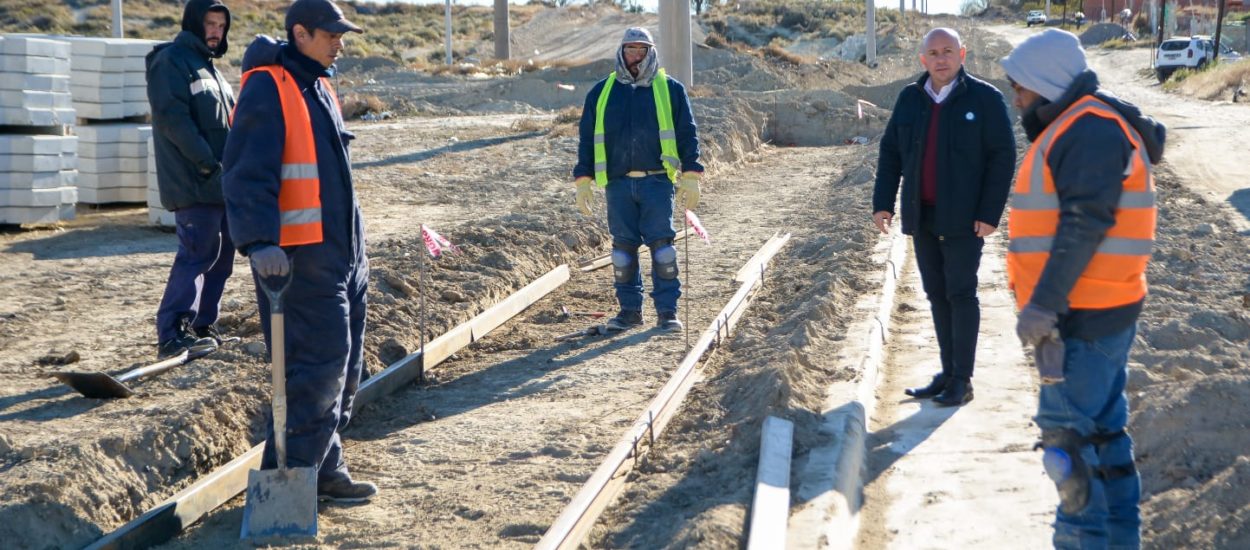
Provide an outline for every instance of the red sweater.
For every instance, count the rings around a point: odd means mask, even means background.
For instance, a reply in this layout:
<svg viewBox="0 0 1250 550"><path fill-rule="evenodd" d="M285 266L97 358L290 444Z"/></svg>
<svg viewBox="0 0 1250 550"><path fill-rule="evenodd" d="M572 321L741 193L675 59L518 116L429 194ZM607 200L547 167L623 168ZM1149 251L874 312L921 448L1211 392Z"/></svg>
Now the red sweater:
<svg viewBox="0 0 1250 550"><path fill-rule="evenodd" d="M937 177L938 171L937 158L940 113L942 105L931 101L932 106L922 158L920 180L920 197L923 205L932 206L936 204L937 192Z"/></svg>

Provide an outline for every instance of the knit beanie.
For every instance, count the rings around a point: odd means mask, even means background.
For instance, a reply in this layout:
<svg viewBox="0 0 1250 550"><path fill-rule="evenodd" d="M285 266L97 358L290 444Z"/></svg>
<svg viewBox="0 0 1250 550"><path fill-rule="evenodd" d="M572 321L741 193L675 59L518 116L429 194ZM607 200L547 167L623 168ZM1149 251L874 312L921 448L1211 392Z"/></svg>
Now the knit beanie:
<svg viewBox="0 0 1250 550"><path fill-rule="evenodd" d="M1010 78L1022 87L1037 93L1051 102L1057 101L1071 85L1077 76L1087 69L1085 53L1078 39L1074 34L1058 29L1047 29L1030 37L1021 43L1006 57L1001 60L1001 64Z"/></svg>

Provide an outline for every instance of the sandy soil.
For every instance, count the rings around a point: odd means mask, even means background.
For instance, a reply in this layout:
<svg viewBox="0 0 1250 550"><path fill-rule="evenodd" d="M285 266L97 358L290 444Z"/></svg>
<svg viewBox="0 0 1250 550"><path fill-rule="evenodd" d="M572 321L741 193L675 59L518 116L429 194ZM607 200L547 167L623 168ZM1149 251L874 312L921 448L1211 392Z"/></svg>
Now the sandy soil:
<svg viewBox="0 0 1250 550"><path fill-rule="evenodd" d="M688 280L691 330L701 329L733 290L728 278L777 229L794 235L735 338L707 364L707 376L587 542L594 547L733 547L743 543L762 417L770 412L796 420L796 458L834 437L819 430L826 386L858 375L828 361L844 344L857 297L877 291L870 251L878 241L866 218L876 146L761 148L759 143L791 129L796 143L838 143L858 131L873 138L887 112L869 109L867 122L854 119L854 97L891 98L914 73L912 52L898 52L875 73L834 64L796 76L741 56L705 51L698 66L695 107L712 169L700 209L713 243L690 242ZM245 342L140 384L140 396L119 402L82 399L48 377L56 369L121 372L154 357L152 319L175 246L174 236L148 227L139 208L84 210L74 223L0 234L0 536L18 547L81 547L256 443L267 407L267 367L261 359L256 308L245 276L230 280L221 323ZM384 492L371 506L323 507L320 546L512 547L534 543L682 356L684 340L645 329L611 339L554 344L550 338L584 324L558 316L559 305L586 310L614 310L606 272L576 275L570 283L432 373L429 385L414 386L363 410L348 433L348 457L359 477L379 482ZM352 125L358 189L368 224L372 268L367 364L372 373L418 347L418 297L425 292L431 313L426 335L438 335L555 266L607 251L605 225L576 215L567 181L576 140L547 110L581 102L555 93L555 82L575 82L578 90L604 71L595 65L506 79L434 78L396 72L352 77L359 89L409 90L432 116ZM1250 414L1250 288L1246 239L1226 198L1245 189L1215 190L1192 166L1220 166L1201 148L1171 150L1160 171L1161 221L1149 300L1132 361L1133 424L1145 486L1147 546L1240 548L1250 545L1246 419ZM1107 86L1166 118L1171 103L1185 104L1197 120L1211 121L1211 104L1156 93L1148 80L1115 77L1120 62L1094 51L1095 63L1109 63ZM240 502L235 501L170 546L229 547L237 535ZM437 262L421 285L418 223L429 223L463 247L464 253ZM1015 432L985 430L985 445L1022 464L1023 410L1002 410ZM864 515L889 524L918 493L882 475L884 508ZM1183 145L1247 131L1202 125L1176 130ZM865 541L865 547L910 547L887 528ZM969 66L994 78L993 55L970 56ZM995 50L993 36L971 33L975 50ZM903 326L924 326L923 311L900 312ZM876 430L907 414L885 408ZM1226 106L1219 120L1237 120L1246 107ZM1041 516L1027 516L1030 533L1043 532ZM1000 391L1027 394L1027 389L1003 382ZM897 372L889 383L915 383ZM904 329L894 347L908 348Z"/></svg>

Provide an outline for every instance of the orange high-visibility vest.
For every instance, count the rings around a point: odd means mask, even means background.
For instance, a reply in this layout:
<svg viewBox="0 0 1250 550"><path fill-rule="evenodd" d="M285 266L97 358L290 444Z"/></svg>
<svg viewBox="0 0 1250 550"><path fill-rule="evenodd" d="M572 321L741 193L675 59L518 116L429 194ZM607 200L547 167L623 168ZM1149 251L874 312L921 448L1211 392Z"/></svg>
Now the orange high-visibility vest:
<svg viewBox="0 0 1250 550"><path fill-rule="evenodd" d="M279 246L288 246L319 243L323 241L319 174L311 118L301 90L295 79L281 65L270 65L253 69L243 74L240 86L240 96L250 76L259 71L268 72L276 84L280 99L285 129L285 138L282 159L279 194L280 235ZM337 96L328 78L320 77L321 83L328 90L336 108L341 109Z"/></svg>
<svg viewBox="0 0 1250 550"><path fill-rule="evenodd" d="M1135 149L1124 174L1122 194L1115 214L1115 221L1068 296L1070 307L1076 309L1106 309L1131 304L1143 299L1147 292L1145 273L1154 240L1156 221L1156 201L1152 170L1142 138L1114 108L1092 96L1086 96L1070 106L1052 122L1032 144L1019 169L1010 205L1007 269L1009 283L1015 294L1018 308L1023 309L1029 302L1047 261L1059 223L1059 200L1047 159L1052 145L1080 116L1093 115L1116 121Z"/></svg>

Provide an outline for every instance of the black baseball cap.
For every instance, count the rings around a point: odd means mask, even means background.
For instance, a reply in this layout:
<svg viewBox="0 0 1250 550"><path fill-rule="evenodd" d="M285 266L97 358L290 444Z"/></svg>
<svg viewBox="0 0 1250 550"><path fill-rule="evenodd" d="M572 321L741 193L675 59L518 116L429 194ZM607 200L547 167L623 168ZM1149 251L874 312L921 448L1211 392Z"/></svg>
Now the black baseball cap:
<svg viewBox="0 0 1250 550"><path fill-rule="evenodd" d="M297 23L310 30L319 29L336 33L356 32L363 33L363 29L346 19L341 9L330 0L297 0L288 7L285 17L285 27L289 32Z"/></svg>

